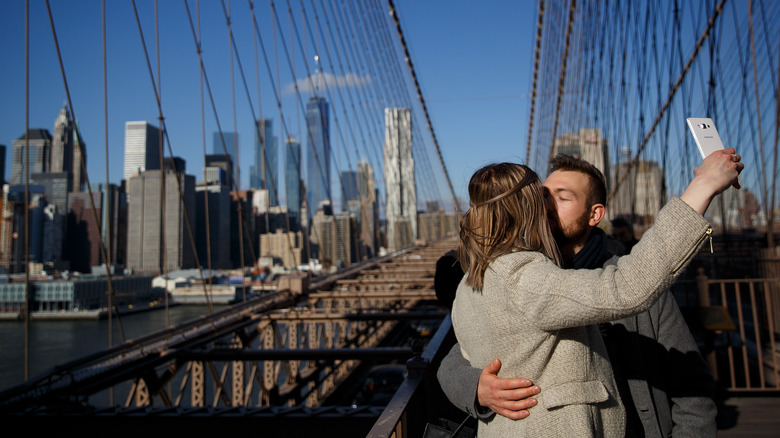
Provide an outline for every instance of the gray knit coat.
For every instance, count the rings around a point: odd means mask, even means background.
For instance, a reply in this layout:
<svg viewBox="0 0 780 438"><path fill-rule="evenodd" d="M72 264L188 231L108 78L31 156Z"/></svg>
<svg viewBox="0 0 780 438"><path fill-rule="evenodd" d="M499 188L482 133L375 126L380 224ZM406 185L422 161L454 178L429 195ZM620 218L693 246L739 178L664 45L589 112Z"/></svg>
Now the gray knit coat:
<svg viewBox="0 0 780 438"><path fill-rule="evenodd" d="M658 297L668 289L697 251L709 228L707 221L678 198L674 198L657 215L655 225L647 231L629 256L622 257L616 265L594 270L563 270L538 252L516 252L498 258L486 269L482 291L477 291L465 285L466 275L458 288L452 311L453 326L463 356L476 368L482 368L496 357L502 359L501 377L527 377L544 389L537 397L539 404L528 418L517 422L498 415L480 422L477 433L481 437L543 436L590 436L623 437L625 432L625 417L605 347L596 324L615 320L647 310Z"/></svg>

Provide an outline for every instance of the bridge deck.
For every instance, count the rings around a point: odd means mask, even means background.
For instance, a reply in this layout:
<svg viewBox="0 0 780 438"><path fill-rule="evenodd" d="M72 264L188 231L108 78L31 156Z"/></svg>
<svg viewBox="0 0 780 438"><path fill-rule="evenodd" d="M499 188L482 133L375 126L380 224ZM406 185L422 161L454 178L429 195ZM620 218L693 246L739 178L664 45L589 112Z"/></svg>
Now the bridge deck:
<svg viewBox="0 0 780 438"><path fill-rule="evenodd" d="M719 428L716 438L774 437L780 435L780 397L770 396L754 396L752 397L733 397L726 400L719 413Z"/></svg>

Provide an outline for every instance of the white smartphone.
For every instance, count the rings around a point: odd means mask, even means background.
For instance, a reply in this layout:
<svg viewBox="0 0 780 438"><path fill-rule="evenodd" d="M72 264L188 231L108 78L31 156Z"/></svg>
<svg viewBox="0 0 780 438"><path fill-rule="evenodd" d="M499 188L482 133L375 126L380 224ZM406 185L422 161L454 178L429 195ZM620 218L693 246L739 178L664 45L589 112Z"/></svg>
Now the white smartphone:
<svg viewBox="0 0 780 438"><path fill-rule="evenodd" d="M701 154L703 159L716 150L725 149L713 121L709 118L688 118L687 121L689 128L692 133L698 148Z"/></svg>

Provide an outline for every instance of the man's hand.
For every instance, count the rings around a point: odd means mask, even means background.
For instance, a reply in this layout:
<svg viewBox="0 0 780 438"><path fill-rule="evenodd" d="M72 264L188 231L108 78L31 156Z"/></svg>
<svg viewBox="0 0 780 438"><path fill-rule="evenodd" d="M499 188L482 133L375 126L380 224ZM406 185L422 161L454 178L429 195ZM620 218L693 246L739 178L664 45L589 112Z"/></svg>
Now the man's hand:
<svg viewBox="0 0 780 438"><path fill-rule="evenodd" d="M526 418L531 413L527 410L537 404L536 399L530 397L540 392L540 388L527 379L521 378L499 378L497 374L501 367L500 359L495 359L483 369L479 379L477 396L479 404L490 409L498 414L514 420Z"/></svg>

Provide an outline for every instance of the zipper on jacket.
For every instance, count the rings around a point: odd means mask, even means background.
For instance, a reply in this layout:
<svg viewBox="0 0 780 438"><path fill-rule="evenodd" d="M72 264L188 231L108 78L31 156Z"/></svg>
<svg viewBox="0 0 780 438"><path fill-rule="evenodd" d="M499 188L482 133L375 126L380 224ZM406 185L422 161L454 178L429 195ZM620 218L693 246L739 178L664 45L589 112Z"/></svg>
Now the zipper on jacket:
<svg viewBox="0 0 780 438"><path fill-rule="evenodd" d="M711 236L713 229L710 225L705 232L699 239L694 246L686 255L682 260L677 266L676 268L672 270L672 274L676 274L699 249L700 246L704 239L709 238L710 248L710 252L713 253L712 236Z"/></svg>

